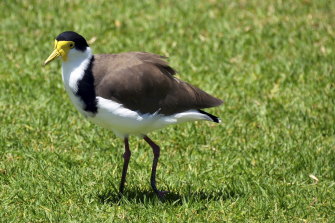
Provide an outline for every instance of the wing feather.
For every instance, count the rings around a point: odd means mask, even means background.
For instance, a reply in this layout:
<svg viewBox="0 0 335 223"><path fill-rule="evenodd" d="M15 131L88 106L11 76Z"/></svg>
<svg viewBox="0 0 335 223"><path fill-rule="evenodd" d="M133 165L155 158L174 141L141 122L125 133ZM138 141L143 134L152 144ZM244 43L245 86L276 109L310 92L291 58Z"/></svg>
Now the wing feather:
<svg viewBox="0 0 335 223"><path fill-rule="evenodd" d="M176 72L164 59L166 58L155 54L140 52L128 52L130 53L95 55L95 60L93 66L93 72L95 80L95 85L96 95L101 97L119 102L129 109L139 111L142 113L151 113L158 112L162 114L168 115L192 109L200 109L212 107L220 105L222 102L221 100L212 96L200 89L178 79L173 76Z"/></svg>

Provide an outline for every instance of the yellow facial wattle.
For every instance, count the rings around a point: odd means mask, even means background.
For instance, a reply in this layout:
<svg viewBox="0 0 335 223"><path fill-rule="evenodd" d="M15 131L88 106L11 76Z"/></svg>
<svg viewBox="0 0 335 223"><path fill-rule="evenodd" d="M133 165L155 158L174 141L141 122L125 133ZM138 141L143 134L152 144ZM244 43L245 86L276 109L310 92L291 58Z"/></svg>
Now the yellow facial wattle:
<svg viewBox="0 0 335 223"><path fill-rule="evenodd" d="M59 41L55 40L54 50L44 63L44 65L46 65L53 60L60 56L61 56L63 61L66 61L68 56L68 53L71 48L73 48L75 43L72 41Z"/></svg>

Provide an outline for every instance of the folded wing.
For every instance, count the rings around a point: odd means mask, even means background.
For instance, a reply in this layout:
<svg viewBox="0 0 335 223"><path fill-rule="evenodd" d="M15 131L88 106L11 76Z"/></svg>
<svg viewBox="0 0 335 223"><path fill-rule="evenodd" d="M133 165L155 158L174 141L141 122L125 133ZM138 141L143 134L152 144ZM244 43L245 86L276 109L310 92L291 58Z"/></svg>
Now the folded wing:
<svg viewBox="0 0 335 223"><path fill-rule="evenodd" d="M162 114L168 115L181 112L192 109L200 109L218 106L223 101L212 96L200 89L178 79L173 76L176 73L174 69L169 66L164 57L155 54L140 52L130 52L128 53L115 54L95 55L93 67L93 75L94 73L96 95L104 98L113 100L122 104L127 108L138 111L142 113L151 113L158 112Z"/></svg>

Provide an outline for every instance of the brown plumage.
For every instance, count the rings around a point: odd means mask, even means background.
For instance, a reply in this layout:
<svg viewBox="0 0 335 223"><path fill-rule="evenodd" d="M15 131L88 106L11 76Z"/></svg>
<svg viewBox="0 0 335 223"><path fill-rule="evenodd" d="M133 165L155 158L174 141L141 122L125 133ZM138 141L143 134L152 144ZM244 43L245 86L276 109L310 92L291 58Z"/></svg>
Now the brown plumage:
<svg viewBox="0 0 335 223"><path fill-rule="evenodd" d="M169 115L185 111L191 109L200 109L212 107L220 105L222 101L212 96L200 89L180 80L173 76L177 72L165 62L165 57L150 53L140 52L126 52L128 53L94 55L95 59L93 65L93 73L95 80L94 84L96 91L96 95L107 99L111 99L122 104L127 108L145 113L153 113L159 111L160 114Z"/></svg>

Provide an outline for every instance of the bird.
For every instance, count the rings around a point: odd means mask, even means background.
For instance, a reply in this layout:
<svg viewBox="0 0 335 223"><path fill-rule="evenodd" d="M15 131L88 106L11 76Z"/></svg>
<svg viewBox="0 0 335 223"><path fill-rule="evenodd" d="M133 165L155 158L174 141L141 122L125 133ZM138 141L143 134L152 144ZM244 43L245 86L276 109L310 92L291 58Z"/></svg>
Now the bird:
<svg viewBox="0 0 335 223"><path fill-rule="evenodd" d="M153 155L150 183L153 190L158 197L163 198L168 192L159 190L156 185L156 171L160 153L160 147L148 137L148 133L165 127L169 125L192 121L204 120L219 123L220 119L216 116L206 112L201 109L219 106L223 101L188 83L176 78L176 71L168 63L165 57L157 54L145 52L126 52L115 54L93 54L92 50L83 36L73 31L66 31L61 33L55 38L53 51L43 64L46 65L58 57L62 59L62 78L66 91L77 110L88 120L102 127L113 131L116 136L122 139L124 143L123 164L122 174L119 189L119 194L123 195L131 152L129 145L129 136L137 136L144 139L152 149Z"/></svg>

